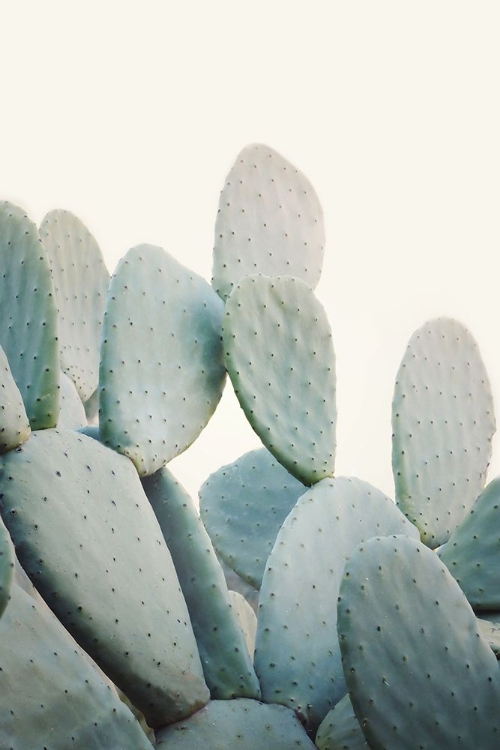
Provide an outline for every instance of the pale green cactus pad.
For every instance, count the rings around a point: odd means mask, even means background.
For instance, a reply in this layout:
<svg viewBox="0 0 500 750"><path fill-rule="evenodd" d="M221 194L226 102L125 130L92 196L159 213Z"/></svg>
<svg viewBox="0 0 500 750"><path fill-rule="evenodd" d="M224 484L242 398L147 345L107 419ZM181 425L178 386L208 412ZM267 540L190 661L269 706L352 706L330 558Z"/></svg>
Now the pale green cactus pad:
<svg viewBox="0 0 500 750"><path fill-rule="evenodd" d="M231 464L222 467L211 475L200 488L200 515L218 554L235 572L255 588L260 588L266 562L281 526L286 517L305 490L304 485L289 473L264 447L247 453Z"/></svg>
<svg viewBox="0 0 500 750"><path fill-rule="evenodd" d="M104 443L131 458L141 476L152 474L191 445L212 416L221 396L225 380L221 333L223 304L207 282L183 266L158 246L142 245L130 250L119 263L110 284L104 321L100 373L100 435Z"/></svg>
<svg viewBox="0 0 500 750"><path fill-rule="evenodd" d="M157 735L157 750L227 750L231 749L246 750L289 750L293 749L314 750L314 746L294 713L285 707L276 705L266 705L257 701L242 698L230 701L212 701L186 721L176 723L159 731Z"/></svg>
<svg viewBox="0 0 500 750"><path fill-rule="evenodd" d="M60 376L60 409L57 427L63 429L77 430L87 426L87 419L85 409L74 383L62 370Z"/></svg>
<svg viewBox="0 0 500 750"><path fill-rule="evenodd" d="M443 544L466 515L483 488L491 454L491 443L495 428L494 408L490 384L475 340L462 324L452 319L442 318L428 322L415 332L411 338L397 374L392 411L393 437L393 468L396 490L396 501L404 513L420 529L422 541L433 549Z"/></svg>
<svg viewBox="0 0 500 750"><path fill-rule="evenodd" d="M345 676L354 709L370 747L374 750L408 750L429 748L498 750L500 734L500 671L494 654L481 635L473 612L460 588L439 558L423 544L406 536L374 538L360 546L348 561L340 590L338 610L338 629Z"/></svg>
<svg viewBox="0 0 500 750"><path fill-rule="evenodd" d="M187 609L173 564L158 524L131 462L92 439L74 431L47 430L35 432L23 446L2 456L0 460L0 488L4 520L12 536L20 562L47 602L73 636L154 727L182 718L200 708L209 698Z"/></svg>
<svg viewBox="0 0 500 750"><path fill-rule="evenodd" d="M322 209L313 187L304 175L275 151L265 145L253 144L245 148L238 156L228 176L220 197L215 229L212 284L224 301L244 276L257 273L273 276L285 274L303 279L311 288L315 288L321 275L325 242L325 236Z"/></svg>
<svg viewBox="0 0 500 750"><path fill-rule="evenodd" d="M233 590L229 590L229 598L231 605L237 616L238 622L244 636L249 654L253 658L255 648L255 644L257 625L257 618L254 610L242 594Z"/></svg>
<svg viewBox="0 0 500 750"><path fill-rule="evenodd" d="M227 699L241 697L260 698L260 688L236 613L231 607L231 602L223 572L219 564L210 540L190 497L168 469L164 468L153 475L143 479L143 487L155 513L172 557L189 612L200 655L206 681L213 699Z"/></svg>
<svg viewBox="0 0 500 750"><path fill-rule="evenodd" d="M331 331L324 309L310 288L303 281L289 276L271 277L257 275L247 277L234 289L226 304L223 331L226 365L238 399L251 425L266 447L289 472L303 483L309 485L333 474L336 443L336 392L335 359Z"/></svg>
<svg viewBox="0 0 500 750"><path fill-rule="evenodd" d="M32 429L54 428L57 423L59 407L59 357L56 308L53 285L47 254L39 238L37 228L21 208L4 201L0 205L0 315L2 322L0 333L0 343L6 354L12 374L21 394Z"/></svg>
<svg viewBox="0 0 500 750"><path fill-rule="evenodd" d="M353 710L352 704L349 696L347 693L327 715L319 727L315 739L315 745L320 750L368 750L368 744Z"/></svg>
<svg viewBox="0 0 500 750"><path fill-rule="evenodd" d="M479 617L477 619L477 625L483 637L488 643L498 660L500 657L500 611L495 612L481 612Z"/></svg>
<svg viewBox="0 0 500 750"><path fill-rule="evenodd" d="M27 440L31 433L31 429L22 398L19 390L13 378L5 352L0 346L0 454L17 447Z"/></svg>
<svg viewBox="0 0 500 750"><path fill-rule="evenodd" d="M14 577L14 547L8 531L0 518L0 618L8 605L10 596L10 592Z"/></svg>
<svg viewBox="0 0 500 750"><path fill-rule="evenodd" d="M0 621L0 669L2 676L0 683L0 747L15 750L42 748L53 750L105 750L152 750L152 746L130 711L90 664L86 655L49 610L14 582L12 589L12 598L4 616Z"/></svg>
<svg viewBox="0 0 500 750"><path fill-rule="evenodd" d="M87 400L98 386L100 336L109 279L109 275L100 249L95 239L80 219L70 212L63 210L54 210L46 215L40 226L40 236L47 253L52 273L56 303L58 310L58 329L62 370L74 381L82 401Z"/></svg>
<svg viewBox="0 0 500 750"><path fill-rule="evenodd" d="M488 484L475 503L468 514L449 539L438 551L439 556L457 581L475 610L500 610L500 582L499 578L500 558L500 478L497 478Z"/></svg>
<svg viewBox="0 0 500 750"><path fill-rule="evenodd" d="M345 563L360 541L382 534L406 533L418 538L418 531L412 526L389 498L372 486L358 479L341 477L323 480L302 496L283 524L267 563L259 598L258 623L254 663L260 681L264 701L285 704L297 710L308 727L315 730L331 708L342 698L346 691L337 636L337 598Z"/></svg>

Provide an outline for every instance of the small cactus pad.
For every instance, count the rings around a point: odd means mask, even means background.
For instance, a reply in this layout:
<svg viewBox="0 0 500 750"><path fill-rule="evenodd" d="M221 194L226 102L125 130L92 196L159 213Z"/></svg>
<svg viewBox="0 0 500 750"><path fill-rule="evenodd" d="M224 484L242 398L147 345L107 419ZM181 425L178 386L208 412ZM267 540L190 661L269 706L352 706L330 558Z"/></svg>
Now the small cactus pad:
<svg viewBox="0 0 500 750"><path fill-rule="evenodd" d="M21 394L32 429L42 429L57 425L59 406L59 352L57 334L57 313L52 279L47 255L39 238L37 228L21 209L3 200L0 204L0 315L2 322L0 329L0 343L8 359L12 374Z"/></svg>
<svg viewBox="0 0 500 750"><path fill-rule="evenodd" d="M247 453L231 464L224 466L209 477L199 490L201 517L219 556L240 576L256 588L260 588L266 562L274 544L278 532L286 517L305 490L304 485L288 473L284 468L264 447Z"/></svg>
<svg viewBox="0 0 500 750"><path fill-rule="evenodd" d="M198 515L191 498L168 469L164 468L153 475L143 479L143 487L155 513L172 557L189 612L206 680L212 698L225 699L240 697L260 698L260 688L246 643L230 600L223 572L218 562L209 537Z"/></svg>
<svg viewBox="0 0 500 750"><path fill-rule="evenodd" d="M31 433L31 429L22 398L19 390L13 378L5 352L0 346L0 454L17 447L27 440Z"/></svg>
<svg viewBox="0 0 500 750"><path fill-rule="evenodd" d="M315 746L321 750L368 750L368 744L357 719L355 715L349 695L347 693L327 715L319 727L315 739Z"/></svg>
<svg viewBox="0 0 500 750"><path fill-rule="evenodd" d="M303 483L309 485L333 474L336 442L336 393L335 360L331 331L324 309L308 286L300 280L292 277L269 277L256 275L247 277L234 289L226 304L223 332L227 368L239 401L251 425L266 447L289 472Z"/></svg>
<svg viewBox="0 0 500 750"><path fill-rule="evenodd" d="M392 410L393 440L393 467L397 503L404 513L420 529L422 542L434 549L444 543L464 517L483 488L491 453L491 443L495 428L493 400L487 374L475 340L463 325L452 319L440 318L426 323L413 334L401 363L396 380Z"/></svg>
<svg viewBox="0 0 500 750"><path fill-rule="evenodd" d="M0 518L0 617L2 616L9 601L11 588L14 577L14 548L8 531Z"/></svg>
<svg viewBox="0 0 500 750"><path fill-rule="evenodd" d="M219 557L219 562L223 571L228 589L230 591L234 591L240 593L251 607L255 613L257 613L259 593L259 589L256 589L244 580Z"/></svg>
<svg viewBox="0 0 500 750"><path fill-rule="evenodd" d="M60 408L57 429L65 429L76 430L87 426L87 419L84 406L79 396L73 381L61 370L60 377Z"/></svg>
<svg viewBox="0 0 500 750"><path fill-rule="evenodd" d="M74 382L82 401L87 400L98 386L100 336L109 279L109 275L100 249L96 241L80 219L68 211L55 209L46 215L40 227L40 235L49 259L54 285L55 299L58 310L58 327L61 363L61 368Z"/></svg>
<svg viewBox="0 0 500 750"><path fill-rule="evenodd" d="M159 247L143 245L130 250L119 263L110 284L104 321L100 373L100 434L104 443L131 458L141 476L150 475L191 445L209 420L220 400L225 380L221 334L223 304L207 282L187 269Z"/></svg>
<svg viewBox="0 0 500 750"><path fill-rule="evenodd" d="M500 657L500 611L481 613L477 620L478 627L483 637L488 643L498 660Z"/></svg>
<svg viewBox="0 0 500 750"><path fill-rule="evenodd" d="M79 647L48 608L27 593L15 582L12 587L12 599L0 625L0 747L6 750L43 750L105 750L152 750L152 746L132 714L89 662L87 655Z"/></svg>
<svg viewBox="0 0 500 750"><path fill-rule="evenodd" d="M401 536L372 539L359 547L346 565L339 598L338 630L345 677L354 709L370 747L374 750L416 750L428 748L499 750L500 742L500 671L494 654L480 634L474 614L461 590L447 569L435 554L419 541Z"/></svg>
<svg viewBox="0 0 500 750"><path fill-rule="evenodd" d="M4 519L13 539L21 563L49 605L80 644L144 715L149 725L155 727L180 719L200 708L209 698L188 613L171 558L156 519L131 462L90 438L73 431L46 430L35 432L23 446L2 456L0 460L0 486Z"/></svg>
<svg viewBox="0 0 500 750"><path fill-rule="evenodd" d="M257 701L243 698L229 701L212 701L186 721L178 722L157 732L156 750L226 750L230 749L247 750L290 750L295 749L314 750L315 746L309 738L294 713L285 707L276 705L266 705Z"/></svg>
<svg viewBox="0 0 500 750"><path fill-rule="evenodd" d="M241 593L230 589L228 592L231 605L236 614L238 622L244 636L248 651L252 658L254 653L257 625L257 618L254 610Z"/></svg>
<svg viewBox="0 0 500 750"><path fill-rule="evenodd" d="M487 485L468 514L452 535L448 542L441 547L438 553L442 561L448 568L461 587L472 607L477 610L500 610L500 581L499 577L500 561L500 478L497 478Z"/></svg>
<svg viewBox="0 0 500 750"><path fill-rule="evenodd" d="M405 533L418 537L418 531L412 526L388 497L367 483L354 478L341 478L325 479L301 497L283 524L267 563L259 598L258 623L254 663L261 683L263 700L283 704L295 709L309 728L316 729L327 713L346 692L336 631L338 592L346 559L359 542L375 535Z"/></svg>
<svg viewBox="0 0 500 750"><path fill-rule="evenodd" d="M322 208L312 185L295 167L266 145L255 144L247 147L240 153L228 176L220 197L215 229L212 284L224 301L229 295L233 287L246 275L257 273L273 276L284 274L301 278L312 288L316 287L321 274L325 242Z"/></svg>

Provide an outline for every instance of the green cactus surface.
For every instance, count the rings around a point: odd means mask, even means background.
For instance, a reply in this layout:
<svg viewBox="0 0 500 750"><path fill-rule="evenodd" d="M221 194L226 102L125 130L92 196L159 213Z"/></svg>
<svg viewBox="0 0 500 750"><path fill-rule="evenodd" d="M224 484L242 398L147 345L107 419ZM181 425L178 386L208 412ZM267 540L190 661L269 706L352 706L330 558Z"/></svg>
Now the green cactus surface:
<svg viewBox="0 0 500 750"><path fill-rule="evenodd" d="M218 554L235 572L255 588L260 588L266 562L281 526L286 517L305 490L304 485L289 473L265 448L249 451L231 464L222 467L208 478L199 490L200 504L200 515Z"/></svg>
<svg viewBox="0 0 500 750"><path fill-rule="evenodd" d="M229 599L232 607L237 617L238 622L244 636L248 651L253 660L257 626L257 619L255 611L243 595L238 592L233 590L229 590Z"/></svg>
<svg viewBox="0 0 500 750"><path fill-rule="evenodd" d="M185 721L173 724L157 733L157 750L228 750L228 748L240 748L244 750L289 750L293 748L308 750L314 750L314 745L307 735L294 713L285 707L276 705L266 705L257 701L242 698L230 701L212 701L204 708Z"/></svg>
<svg viewBox="0 0 500 750"><path fill-rule="evenodd" d="M392 410L393 438L393 468L396 490L396 501L404 513L420 529L422 541L433 549L445 542L464 518L483 488L491 455L491 443L495 428L494 408L491 387L475 339L462 324L452 319L440 318L426 323L412 335L397 374Z"/></svg>
<svg viewBox="0 0 500 750"><path fill-rule="evenodd" d="M263 700L283 704L295 709L309 728L315 730L331 708L342 698L346 691L336 630L337 618L337 598L345 563L360 541L382 534L406 533L418 538L418 531L412 526L389 498L372 486L358 479L340 477L323 480L302 496L283 524L267 563L259 598L258 623L254 663L261 683Z"/></svg>
<svg viewBox="0 0 500 750"><path fill-rule="evenodd" d="M200 655L206 682L214 699L227 699L239 697L260 698L260 688L236 613L232 608L223 572L217 559L209 537L197 513L191 498L168 469L165 468L142 480L144 489L157 518L172 557L189 612Z"/></svg>
<svg viewBox="0 0 500 750"><path fill-rule="evenodd" d="M0 467L0 487L3 517L12 536L21 563L48 604L79 643L143 714L150 726L156 727L184 717L201 707L209 698L187 609L169 552L156 519L130 461L80 433L69 431L46 430L36 432L21 448L2 455Z"/></svg>
<svg viewBox="0 0 500 750"><path fill-rule="evenodd" d="M96 389L98 384L100 337L109 278L109 274L100 249L95 239L80 219L70 212L58 209L47 214L40 225L40 236L48 256L54 284L55 299L58 310L58 331L62 369L74 382L82 401L86 401Z"/></svg>
<svg viewBox="0 0 500 750"><path fill-rule="evenodd" d="M12 375L6 355L0 346L0 453L14 449L27 440L32 432L21 395Z"/></svg>
<svg viewBox="0 0 500 750"><path fill-rule="evenodd" d="M307 486L333 474L336 443L336 391L335 358L330 327L324 309L308 286L299 279L288 276L272 277L256 275L246 277L233 291L226 304L223 329L224 346L227 367L235 392L249 422L266 447L289 472Z"/></svg>
<svg viewBox="0 0 500 750"><path fill-rule="evenodd" d="M221 396L225 380L221 335L223 304L207 282L183 266L161 248L143 244L130 250L119 263L110 283L104 320L100 372L100 435L104 443L132 459L141 477L152 474L191 445L212 416Z"/></svg>
<svg viewBox="0 0 500 750"><path fill-rule="evenodd" d="M21 394L32 429L56 427L59 411L59 355L56 306L51 272L46 252L39 238L37 228L22 209L4 200L0 205L0 318L2 322L0 329L0 343L6 354L12 374Z"/></svg>
<svg viewBox="0 0 500 750"><path fill-rule="evenodd" d="M14 548L8 531L0 518L0 619L9 602L11 588L14 577Z"/></svg>
<svg viewBox="0 0 500 750"><path fill-rule="evenodd" d="M500 727L500 671L494 654L480 633L474 613L458 585L437 555L420 542L407 537L397 536L372 539L359 547L347 563L340 591L338 610L338 630L345 677L354 709L370 747L374 750L416 750L420 748L446 748L451 750L478 747L482 750L495 750L499 747Z"/></svg>
<svg viewBox="0 0 500 750"><path fill-rule="evenodd" d="M245 275L257 273L273 276L284 274L301 278L313 289L321 276L325 242L325 236L322 210L314 189L303 174L274 150L262 144L253 144L242 150L231 169L221 193L215 228L212 284L224 301Z"/></svg>
<svg viewBox="0 0 500 750"><path fill-rule="evenodd" d="M349 695L347 693L327 715L319 727L315 739L315 746L321 750L367 750L368 744L357 719L355 715Z"/></svg>
<svg viewBox="0 0 500 750"><path fill-rule="evenodd" d="M0 683L0 747L10 750L33 750L40 748L57 750L152 750L152 746L130 711L91 665L85 654L48 608L24 591L18 584L13 583L12 598L0 624L0 668L2 675Z"/></svg>
<svg viewBox="0 0 500 750"><path fill-rule="evenodd" d="M84 406L81 400L73 381L61 370L60 377L60 408L57 427L60 430L65 429L76 430L87 426L87 418Z"/></svg>
<svg viewBox="0 0 500 750"><path fill-rule="evenodd" d="M500 566L500 478L496 478L488 484L462 522L453 533L448 542L441 547L438 552L441 560L448 568L464 592L468 600L475 610L500 610L500 584L498 571Z"/></svg>

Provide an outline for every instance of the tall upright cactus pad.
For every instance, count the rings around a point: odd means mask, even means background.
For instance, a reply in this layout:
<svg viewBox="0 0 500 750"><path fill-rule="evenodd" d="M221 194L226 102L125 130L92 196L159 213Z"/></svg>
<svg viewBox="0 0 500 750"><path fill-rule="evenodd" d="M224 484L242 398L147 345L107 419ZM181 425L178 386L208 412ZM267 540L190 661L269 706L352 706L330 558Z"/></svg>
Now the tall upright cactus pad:
<svg viewBox="0 0 500 750"><path fill-rule="evenodd" d="M14 548L8 531L0 518L0 617L2 616L9 601L11 588L14 577Z"/></svg>
<svg viewBox="0 0 500 750"><path fill-rule="evenodd" d="M271 706L252 700L243 698L230 701L212 701L186 721L174 724L157 732L157 750L227 750L232 747L241 750L289 750L293 749L315 750L315 746L308 737L294 713L285 707L276 705Z"/></svg>
<svg viewBox="0 0 500 750"><path fill-rule="evenodd" d="M42 748L53 750L104 750L152 750L152 746L130 711L91 665L87 657L52 613L15 583L12 588L12 599L0 625L0 747L15 750Z"/></svg>
<svg viewBox="0 0 500 750"><path fill-rule="evenodd" d="M233 291L226 304L223 331L226 365L239 401L251 425L266 447L289 472L303 483L309 485L333 474L336 443L336 391L335 358L330 327L324 309L310 288L302 280L288 276L271 277L256 275L246 277Z"/></svg>
<svg viewBox="0 0 500 750"><path fill-rule="evenodd" d="M54 285L55 299L58 310L58 327L61 363L61 368L74 382L82 401L86 401L98 386L100 336L109 278L101 251L95 239L80 219L70 212L63 210L54 210L46 215L40 226L40 235L49 259Z"/></svg>
<svg viewBox="0 0 500 750"><path fill-rule="evenodd" d="M119 263L110 283L104 320L100 372L100 435L104 443L132 459L141 477L152 474L191 445L212 416L221 396L225 380L221 333L223 304L207 282L183 266L158 246L142 245L130 250Z"/></svg>
<svg viewBox="0 0 500 750"><path fill-rule="evenodd" d="M301 278L312 288L316 286L321 275L325 241L322 209L313 187L304 175L275 151L265 145L253 144L242 150L231 169L221 194L215 228L213 267L213 286L225 301L233 287L246 275L257 273L273 276L285 274Z"/></svg>
<svg viewBox="0 0 500 750"><path fill-rule="evenodd" d="M155 727L183 718L201 707L209 698L187 609L173 564L158 524L131 462L92 439L76 432L51 430L35 433L21 448L3 455L0 464L0 488L4 520L12 536L21 563L49 605L74 637L142 713L150 726Z"/></svg>
<svg viewBox="0 0 500 750"><path fill-rule="evenodd" d="M72 379L61 370L60 377L60 409L57 427L59 430L64 429L68 429L77 430L86 427L88 423L84 406Z"/></svg>
<svg viewBox="0 0 500 750"><path fill-rule="evenodd" d="M264 447L247 453L231 464L224 466L210 476L200 488L200 514L218 555L240 576L254 587L260 588L265 566L279 530L286 517L305 490L304 485L289 474Z"/></svg>
<svg viewBox="0 0 500 750"><path fill-rule="evenodd" d="M346 691L337 636L337 598L345 562L360 541L381 534L407 533L418 537L418 533L388 497L367 483L354 478L325 479L301 497L283 524L267 563L259 599L258 624L254 662L261 684L263 700L283 704L295 709L310 729L316 729L327 713L342 697Z"/></svg>
<svg viewBox="0 0 500 750"><path fill-rule="evenodd" d="M31 433L31 429L22 398L19 390L13 378L5 352L0 346L0 454L17 447L27 440Z"/></svg>
<svg viewBox="0 0 500 750"><path fill-rule="evenodd" d="M493 400L488 377L475 340L463 325L452 319L442 318L428 322L415 332L411 338L397 374L392 410L393 438L393 470L396 489L396 501L407 517L419 528L423 542L433 549L444 543L465 516L483 488L491 454L491 443L495 428Z"/></svg>
<svg viewBox="0 0 500 750"><path fill-rule="evenodd" d="M499 578L500 560L500 478L496 478L485 488L468 514L452 535L447 543L440 548L438 552L441 560L448 568L464 592L470 604L477 610L500 610L500 582Z"/></svg>
<svg viewBox="0 0 500 750"><path fill-rule="evenodd" d="M143 479L143 487L155 513L172 557L189 612L200 655L206 682L214 699L227 699L241 697L260 698L260 688L246 643L235 612L232 608L223 572L218 562L209 537L197 513L191 498L168 469L164 468L153 475Z"/></svg>
<svg viewBox="0 0 500 750"><path fill-rule="evenodd" d="M500 672L495 656L480 634L474 614L464 595L447 569L433 552L416 540L399 536L372 539L357 549L347 564L340 591L338 629L345 676L354 709L370 747L374 750L417 750L421 748L446 748L450 750L479 747L483 750L498 750L500 737Z"/></svg>
<svg viewBox="0 0 500 750"><path fill-rule="evenodd" d="M57 423L59 408L59 356L57 326L57 315L52 278L46 252L39 238L37 228L22 209L4 200L0 205L0 320L0 343L8 359L12 374L21 394L32 429L53 428Z"/></svg>

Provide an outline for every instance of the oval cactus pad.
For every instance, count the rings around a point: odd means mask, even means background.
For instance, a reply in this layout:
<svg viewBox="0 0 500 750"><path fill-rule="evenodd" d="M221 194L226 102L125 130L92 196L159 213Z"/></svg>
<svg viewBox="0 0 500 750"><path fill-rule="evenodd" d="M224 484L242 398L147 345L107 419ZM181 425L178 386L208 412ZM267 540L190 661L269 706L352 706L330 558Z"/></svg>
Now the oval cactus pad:
<svg viewBox="0 0 500 750"><path fill-rule="evenodd" d="M88 400L98 384L100 334L104 312L109 276L101 251L95 239L80 219L68 211L55 209L46 215L40 226L40 236L47 253L52 273L56 303L58 310L58 327L61 362L61 368L74 382L82 401Z"/></svg>
<svg viewBox="0 0 500 750"><path fill-rule="evenodd" d="M223 304L207 282L180 264L160 247L142 245L130 250L119 263L110 283L104 320L100 372L100 435L104 443L132 459L141 477L152 474L191 445L210 419L221 397L225 379L221 334Z"/></svg>
<svg viewBox="0 0 500 750"><path fill-rule="evenodd" d="M35 432L23 446L2 456L0 460L0 488L4 520L11 533L21 563L41 594L68 630L154 727L183 718L201 707L209 698L190 620L171 557L154 514L131 462L93 439L72 431L47 430Z"/></svg>
<svg viewBox="0 0 500 750"><path fill-rule="evenodd" d="M27 440L31 433L31 429L22 398L19 390L13 378L5 352L0 346L0 453L12 450Z"/></svg>
<svg viewBox="0 0 500 750"><path fill-rule="evenodd" d="M14 547L8 531L0 518L0 617L2 616L9 601L11 588L14 577Z"/></svg>
<svg viewBox="0 0 500 750"><path fill-rule="evenodd" d="M260 588L266 562L281 526L286 517L305 490L304 485L288 473L284 468L264 447L247 453L231 464L223 467L209 477L200 489L200 514L218 555L240 576L255 588Z"/></svg>
<svg viewBox="0 0 500 750"><path fill-rule="evenodd" d="M473 612L460 588L436 555L419 541L401 536L372 539L357 548L346 565L338 605L338 629L345 676L354 709L370 747L374 750L414 750L429 748L498 750L500 735L500 671L494 654L481 635Z"/></svg>
<svg viewBox="0 0 500 750"><path fill-rule="evenodd" d="M22 209L3 200L0 204L0 315L2 322L0 333L0 343L8 359L12 374L21 394L32 429L54 428L57 423L59 407L59 351L57 333L57 313L52 279L47 255L39 237L37 227L29 219Z"/></svg>
<svg viewBox="0 0 500 750"><path fill-rule="evenodd" d="M261 684L263 700L281 703L297 710L309 728L316 728L328 712L342 697L346 691L337 637L337 599L345 562L360 541L381 534L407 533L418 537L418 531L406 519L391 499L369 484L357 478L324 479L301 497L283 524L267 563L259 598L258 625L254 663Z"/></svg>
<svg viewBox="0 0 500 750"><path fill-rule="evenodd" d="M303 279L312 289L316 286L321 274L325 242L325 236L322 209L313 187L301 172L268 146L255 143L242 150L228 176L221 194L215 228L212 284L224 301L229 295L233 287L246 275L260 273L271 276L286 274Z"/></svg>
<svg viewBox="0 0 500 750"><path fill-rule="evenodd" d="M276 705L266 705L254 700L241 698L236 700L212 701L186 721L169 726L157 733L157 750L227 750L231 749L248 750L315 750L315 746L309 738L294 713L285 707Z"/></svg>
<svg viewBox="0 0 500 750"><path fill-rule="evenodd" d="M309 485L333 474L336 443L336 392L335 359L331 331L324 309L310 288L302 280L288 276L271 277L256 275L246 277L233 291L226 304L223 332L227 368L238 399L251 425L266 447L289 472L303 483Z"/></svg>
<svg viewBox="0 0 500 750"><path fill-rule="evenodd" d="M491 443L495 428L493 399L488 377L475 340L462 324L452 319L442 318L428 322L415 332L411 338L397 374L392 410L393 440L392 460L397 503L405 514L420 530L422 541L433 549L445 542L467 513L483 488L491 454Z"/></svg>

